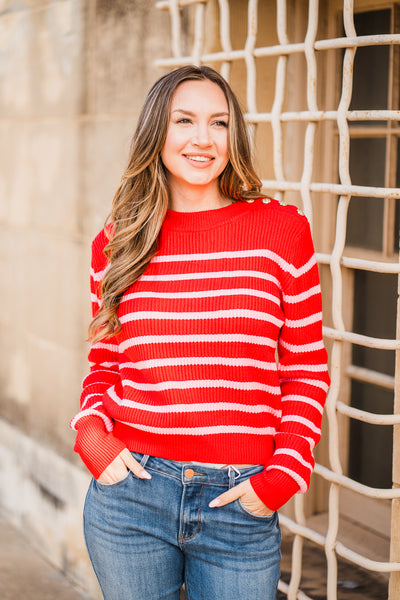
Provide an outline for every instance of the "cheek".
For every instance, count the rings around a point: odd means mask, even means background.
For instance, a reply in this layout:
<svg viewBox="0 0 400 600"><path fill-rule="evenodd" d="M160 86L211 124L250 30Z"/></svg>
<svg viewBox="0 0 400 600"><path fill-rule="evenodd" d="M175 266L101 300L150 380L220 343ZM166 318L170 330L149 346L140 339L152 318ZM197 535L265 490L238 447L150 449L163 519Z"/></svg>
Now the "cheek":
<svg viewBox="0 0 400 600"><path fill-rule="evenodd" d="M173 156L181 153L187 141L186 137L180 133L172 131L173 132L168 133L165 142L164 147L161 153L162 160L166 159L167 160L173 158Z"/></svg>
<svg viewBox="0 0 400 600"><path fill-rule="evenodd" d="M168 132L165 141L164 146L161 153L162 156L166 154L167 154L171 147L173 147L173 134L172 136L170 132Z"/></svg>
<svg viewBox="0 0 400 600"><path fill-rule="evenodd" d="M161 152L161 158L165 166L173 159L174 151L176 148L176 144L173 135L167 134L166 140L165 141L164 146Z"/></svg>

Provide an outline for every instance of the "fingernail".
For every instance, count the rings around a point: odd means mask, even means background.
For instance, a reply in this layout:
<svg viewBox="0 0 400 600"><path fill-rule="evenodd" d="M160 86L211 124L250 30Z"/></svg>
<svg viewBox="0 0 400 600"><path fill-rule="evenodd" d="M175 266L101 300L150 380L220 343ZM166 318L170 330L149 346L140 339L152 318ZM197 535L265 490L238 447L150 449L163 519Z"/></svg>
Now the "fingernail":
<svg viewBox="0 0 400 600"><path fill-rule="evenodd" d="M217 498L213 500L209 503L209 507L213 508L214 507L218 506L220 504L220 500Z"/></svg>
<svg viewBox="0 0 400 600"><path fill-rule="evenodd" d="M143 470L141 473L142 477L146 479L150 479L152 478L150 473L146 472L148 471Z"/></svg>

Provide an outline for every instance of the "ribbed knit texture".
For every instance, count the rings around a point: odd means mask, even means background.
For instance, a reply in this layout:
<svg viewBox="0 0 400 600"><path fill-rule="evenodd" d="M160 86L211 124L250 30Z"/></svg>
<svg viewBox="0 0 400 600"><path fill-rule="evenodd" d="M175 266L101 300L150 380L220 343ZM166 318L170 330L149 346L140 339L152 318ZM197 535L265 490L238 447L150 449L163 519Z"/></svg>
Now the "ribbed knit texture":
<svg viewBox="0 0 400 600"><path fill-rule="evenodd" d="M121 333L93 345L89 354L92 369L83 382L80 413L70 423L78 431L75 449L96 478L124 447L138 452L175 460L223 463L265 464L265 472L250 479L254 490L270 509L278 509L297 491L306 491L314 464L313 448L319 440L322 413L328 387L327 356L322 340L321 299L317 265L308 222L293 206L284 206L275 201L259 199L253 202L238 202L220 209L191 213L169 211L162 227L159 250L140 279L124 293L118 312L122 327ZM102 231L93 241L92 252L91 286L94 315L99 308L101 279L108 263L102 251L108 240Z"/></svg>

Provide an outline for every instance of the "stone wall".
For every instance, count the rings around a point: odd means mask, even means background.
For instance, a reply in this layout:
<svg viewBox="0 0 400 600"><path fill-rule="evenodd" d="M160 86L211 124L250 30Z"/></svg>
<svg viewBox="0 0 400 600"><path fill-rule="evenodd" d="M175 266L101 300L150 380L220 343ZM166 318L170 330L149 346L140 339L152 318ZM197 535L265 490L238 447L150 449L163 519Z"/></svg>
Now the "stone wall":
<svg viewBox="0 0 400 600"><path fill-rule="evenodd" d="M3 0L0 4L0 444L0 506L14 522L22 526L32 541L56 564L96 597L98 593L88 566L80 531L82 502L88 477L73 451L74 434L68 428L69 419L77 410L81 379L86 371L86 335L90 314L88 281L90 240L102 226L127 157L130 138L147 89L161 73L153 64L154 58L166 55L169 38L168 14L155 9L154 2L146 0Z"/></svg>

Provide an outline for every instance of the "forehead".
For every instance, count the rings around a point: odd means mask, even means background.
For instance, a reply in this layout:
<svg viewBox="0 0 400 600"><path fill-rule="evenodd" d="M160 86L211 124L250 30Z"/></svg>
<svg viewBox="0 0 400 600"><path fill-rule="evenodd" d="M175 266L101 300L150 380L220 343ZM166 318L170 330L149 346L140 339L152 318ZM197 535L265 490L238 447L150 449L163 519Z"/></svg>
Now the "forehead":
<svg viewBox="0 0 400 600"><path fill-rule="evenodd" d="M175 110L180 108L186 110L203 109L208 108L212 112L219 111L224 112L229 112L228 102L222 89L215 83L209 80L190 80L182 83L177 87L172 97L171 106L171 110Z"/></svg>

